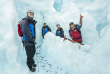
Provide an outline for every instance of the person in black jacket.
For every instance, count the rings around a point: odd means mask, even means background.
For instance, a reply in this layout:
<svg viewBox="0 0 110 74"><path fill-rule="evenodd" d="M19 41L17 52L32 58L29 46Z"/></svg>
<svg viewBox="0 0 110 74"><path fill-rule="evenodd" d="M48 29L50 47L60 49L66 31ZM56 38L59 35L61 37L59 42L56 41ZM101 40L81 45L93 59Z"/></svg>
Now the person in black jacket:
<svg viewBox="0 0 110 74"><path fill-rule="evenodd" d="M25 18L24 19L21 23L20 26L21 29L23 34L23 40L22 41L26 51L27 59L27 66L29 67L30 71L35 72L36 71L36 67L35 69L36 65L35 62L33 58L35 54L35 49L36 51L35 47L36 41L36 37L35 24L38 22L33 19L34 17L34 12L31 10L30 9L27 13L27 17Z"/></svg>
<svg viewBox="0 0 110 74"><path fill-rule="evenodd" d="M47 23L44 23L42 29L42 36L44 39L45 34L50 31L51 33L51 30L49 26L47 25L45 24Z"/></svg>
<svg viewBox="0 0 110 74"><path fill-rule="evenodd" d="M61 29L60 24L58 24L55 26L59 29L56 30L56 36L61 36L59 37L64 38L64 32L62 28Z"/></svg>

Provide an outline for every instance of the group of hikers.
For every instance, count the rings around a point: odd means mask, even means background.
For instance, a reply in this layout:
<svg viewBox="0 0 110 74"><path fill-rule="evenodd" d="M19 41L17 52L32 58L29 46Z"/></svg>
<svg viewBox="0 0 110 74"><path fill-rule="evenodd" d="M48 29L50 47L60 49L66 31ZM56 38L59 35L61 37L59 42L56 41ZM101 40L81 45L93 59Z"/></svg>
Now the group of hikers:
<svg viewBox="0 0 110 74"><path fill-rule="evenodd" d="M38 22L33 19L34 18L34 14L33 10L28 10L27 13L27 17L24 18L19 22L18 27L18 32L19 36L23 38L22 41L23 45L25 48L26 53L27 57L27 66L29 67L30 71L34 72L36 71L36 67L37 65L35 63L34 58L33 60L36 51L35 47L36 41L36 35L35 24ZM82 44L82 42L81 31L80 31L82 24L82 20L83 16L81 14L80 17L80 21L79 25L75 24L73 23L75 22L70 22L69 26L70 26L69 34L70 38L69 40L72 42ZM62 38L66 39L64 35L64 31L63 30L60 26L60 24L58 24L56 25L57 29L56 32L56 36L60 36ZM47 25L45 24L47 23L44 23L42 29L42 36L44 39L45 34L49 32L50 31L51 33L51 28Z"/></svg>

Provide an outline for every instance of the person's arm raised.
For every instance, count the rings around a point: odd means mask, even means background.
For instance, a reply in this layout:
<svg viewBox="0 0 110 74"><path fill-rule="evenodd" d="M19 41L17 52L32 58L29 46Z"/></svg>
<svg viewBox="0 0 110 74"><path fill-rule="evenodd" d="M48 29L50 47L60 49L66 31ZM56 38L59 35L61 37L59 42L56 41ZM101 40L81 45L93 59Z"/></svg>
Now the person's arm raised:
<svg viewBox="0 0 110 74"><path fill-rule="evenodd" d="M80 21L79 26L82 26L82 19L83 17L80 13Z"/></svg>

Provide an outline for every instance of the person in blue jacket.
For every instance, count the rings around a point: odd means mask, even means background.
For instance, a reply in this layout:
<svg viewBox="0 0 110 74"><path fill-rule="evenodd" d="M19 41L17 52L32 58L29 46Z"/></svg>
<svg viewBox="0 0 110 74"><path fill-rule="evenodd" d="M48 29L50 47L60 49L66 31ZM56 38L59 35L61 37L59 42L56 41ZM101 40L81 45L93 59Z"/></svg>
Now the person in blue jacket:
<svg viewBox="0 0 110 74"><path fill-rule="evenodd" d="M20 27L22 31L23 35L23 40L22 41L26 51L27 59L27 66L29 67L30 71L35 72L36 71L36 67L35 69L36 65L34 59L33 59L35 54L36 48L35 50L36 38L35 24L38 22L33 19L34 17L34 12L31 10L30 9L27 13L27 18L26 16L22 22L21 21Z"/></svg>
<svg viewBox="0 0 110 74"><path fill-rule="evenodd" d="M56 25L57 29L56 32L56 36L61 36L59 37L64 38L64 32L62 28L61 29L60 24L58 24Z"/></svg>
<svg viewBox="0 0 110 74"><path fill-rule="evenodd" d="M47 23L44 23L42 29L42 36L44 39L45 34L49 32L50 31L51 33L51 30L49 26L47 25L45 24Z"/></svg>

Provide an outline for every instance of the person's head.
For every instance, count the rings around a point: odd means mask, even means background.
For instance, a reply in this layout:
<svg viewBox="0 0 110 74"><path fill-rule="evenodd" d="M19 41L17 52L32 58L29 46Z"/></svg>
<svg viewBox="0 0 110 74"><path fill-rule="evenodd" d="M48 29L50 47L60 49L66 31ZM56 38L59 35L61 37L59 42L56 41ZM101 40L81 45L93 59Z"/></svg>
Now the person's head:
<svg viewBox="0 0 110 74"><path fill-rule="evenodd" d="M74 28L75 26L74 22L70 22L69 26L71 27L69 28Z"/></svg>
<svg viewBox="0 0 110 74"><path fill-rule="evenodd" d="M46 23L44 23L43 26L46 26Z"/></svg>
<svg viewBox="0 0 110 74"><path fill-rule="evenodd" d="M60 24L57 24L56 27L59 28L60 28Z"/></svg>
<svg viewBox="0 0 110 74"><path fill-rule="evenodd" d="M28 10L27 15L29 17L34 18L34 12L32 10Z"/></svg>

